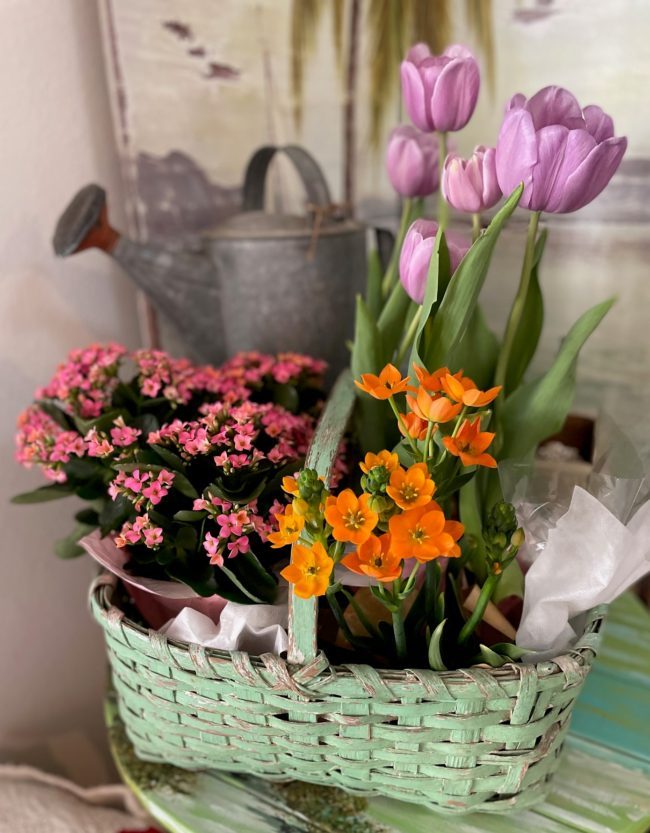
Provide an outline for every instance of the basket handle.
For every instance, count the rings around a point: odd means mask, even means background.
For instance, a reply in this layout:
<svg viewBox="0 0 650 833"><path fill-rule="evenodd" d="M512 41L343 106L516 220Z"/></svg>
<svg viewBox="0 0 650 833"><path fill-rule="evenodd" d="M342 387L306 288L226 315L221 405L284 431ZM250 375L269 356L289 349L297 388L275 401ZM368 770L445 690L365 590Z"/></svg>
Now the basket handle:
<svg viewBox="0 0 650 833"><path fill-rule="evenodd" d="M351 370L345 369L339 376L333 388L315 431L306 459L306 467L314 469L329 483L332 468L335 461L338 448L343 437L354 406L356 396ZM293 663L304 664L313 660L317 654L317 620L318 608L316 598L302 599L295 595L292 585L289 597L289 635L288 660Z"/></svg>

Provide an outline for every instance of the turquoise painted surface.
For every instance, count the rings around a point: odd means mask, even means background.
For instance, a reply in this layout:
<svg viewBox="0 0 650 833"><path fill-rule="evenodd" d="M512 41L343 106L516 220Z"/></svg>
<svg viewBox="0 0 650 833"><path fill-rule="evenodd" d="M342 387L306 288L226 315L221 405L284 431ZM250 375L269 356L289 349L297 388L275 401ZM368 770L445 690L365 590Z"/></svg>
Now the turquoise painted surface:
<svg viewBox="0 0 650 833"><path fill-rule="evenodd" d="M107 714L115 760L123 777L152 816L171 833L523 833L559 833L576 830L585 833L645 833L650 830L650 617L638 600L628 594L613 605L600 656L576 707L567 749L547 800L533 809L505 817L480 814L449 818L422 807L389 800L356 798L334 789L293 783L279 784L215 773L188 774L174 768L138 763L121 732L115 709L108 703Z"/></svg>

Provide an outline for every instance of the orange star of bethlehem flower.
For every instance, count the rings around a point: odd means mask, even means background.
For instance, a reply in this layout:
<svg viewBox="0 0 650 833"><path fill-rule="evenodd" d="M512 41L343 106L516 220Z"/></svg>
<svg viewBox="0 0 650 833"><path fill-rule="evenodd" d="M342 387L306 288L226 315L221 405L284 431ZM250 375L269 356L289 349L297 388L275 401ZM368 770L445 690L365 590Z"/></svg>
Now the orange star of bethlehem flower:
<svg viewBox="0 0 650 833"><path fill-rule="evenodd" d="M409 436L414 439L425 440L428 425L427 421L413 413L402 414L402 418L398 422L398 426L401 433L405 436Z"/></svg>
<svg viewBox="0 0 650 833"><path fill-rule="evenodd" d="M325 518L332 528L332 534L335 540L342 542L350 542L358 545L363 543L370 536L378 521L378 514L370 508L370 496L364 493L358 498L351 489L345 489L336 497L331 496L326 499Z"/></svg>
<svg viewBox="0 0 650 833"><path fill-rule="evenodd" d="M419 385L423 387L430 393L439 393L442 389L442 379L451 372L447 367L441 368L430 374L424 367L414 364L413 366Z"/></svg>
<svg viewBox="0 0 650 833"><path fill-rule="evenodd" d="M458 557L461 549L456 542L462 535L464 531L463 525L454 521L447 521L438 504L433 500L429 505L393 516L389 521L392 549L394 553L405 559L413 557L420 562L427 562L442 556L447 557Z"/></svg>
<svg viewBox="0 0 650 833"><path fill-rule="evenodd" d="M393 582L401 576L402 568L402 560L391 551L391 540L390 535L386 533L379 537L372 535L354 552L349 554L342 558L341 563L354 573L374 578L381 582Z"/></svg>
<svg viewBox="0 0 650 833"><path fill-rule="evenodd" d="M442 384L444 392L453 400L467 406L480 408L492 402L501 391L502 386L496 386L484 392L479 390L471 380L467 378L462 378L458 379L448 373L443 379Z"/></svg>
<svg viewBox="0 0 650 833"><path fill-rule="evenodd" d="M471 466L475 465L495 468L497 464L494 458L485 452L495 436L494 433L480 431L480 416L473 421L465 419L456 437L446 437L442 440L446 448L452 455L460 457L463 466Z"/></svg>
<svg viewBox="0 0 650 833"><path fill-rule="evenodd" d="M292 551L291 563L281 571L281 576L294 586L294 591L297 596L306 599L315 596L321 596L325 594L329 585L330 576L334 567L334 562L320 542L316 542L312 547L295 544Z"/></svg>
<svg viewBox="0 0 650 833"><path fill-rule="evenodd" d="M401 509L408 510L424 506L431 502L435 489L435 484L429 474L426 463L415 463L406 470L399 468L391 474L389 484L386 489L387 493Z"/></svg>
<svg viewBox="0 0 650 833"><path fill-rule="evenodd" d="M374 374L362 374L361 378L361 382L355 380L355 385L365 392L376 399L385 400L396 394L403 393L411 389L409 377L402 377L400 372L393 364L387 364L382 370L378 376Z"/></svg>
<svg viewBox="0 0 650 833"><path fill-rule="evenodd" d="M369 452L365 455L364 462L360 463L360 469L367 475L373 468L385 467L388 472L392 472L399 468L399 459L397 454L387 450L383 450L376 454Z"/></svg>
<svg viewBox="0 0 650 833"><path fill-rule="evenodd" d="M292 476L286 476L282 478L282 488L285 492L293 495L297 495L299 490L298 487L298 481L296 477Z"/></svg>
<svg viewBox="0 0 650 833"><path fill-rule="evenodd" d="M298 540L304 527L305 519L302 515L294 513L293 505L288 505L283 515L279 514L275 515L279 528L277 532L268 533L268 539L271 543L273 548L280 548L292 544Z"/></svg>
<svg viewBox="0 0 650 833"><path fill-rule="evenodd" d="M420 418L430 422L443 423L455 418L460 412L462 405L453 403L443 396L431 396L422 386L418 390L417 397L407 396L407 403L410 409Z"/></svg>

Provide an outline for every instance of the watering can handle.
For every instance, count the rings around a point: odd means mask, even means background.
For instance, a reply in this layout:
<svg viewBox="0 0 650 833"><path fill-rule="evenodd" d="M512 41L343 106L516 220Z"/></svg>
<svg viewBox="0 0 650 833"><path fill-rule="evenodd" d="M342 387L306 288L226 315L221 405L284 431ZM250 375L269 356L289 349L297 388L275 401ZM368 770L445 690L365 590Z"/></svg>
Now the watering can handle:
<svg viewBox="0 0 650 833"><path fill-rule="evenodd" d="M315 159L304 149L296 145L290 145L279 147L269 145L262 147L255 152L249 161L246 171L243 189L243 211L264 210L264 204L267 174L270 163L278 151L283 152L291 160L299 174L307 193L309 203L315 206L329 206L331 202L330 191L322 171Z"/></svg>

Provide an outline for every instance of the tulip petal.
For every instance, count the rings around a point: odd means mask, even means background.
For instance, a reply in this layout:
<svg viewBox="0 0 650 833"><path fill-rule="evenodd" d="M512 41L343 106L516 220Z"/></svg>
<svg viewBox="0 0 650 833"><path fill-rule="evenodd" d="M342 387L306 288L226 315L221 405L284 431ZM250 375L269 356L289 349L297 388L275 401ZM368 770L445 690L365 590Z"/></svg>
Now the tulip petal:
<svg viewBox="0 0 650 833"><path fill-rule="evenodd" d="M483 151L482 172L483 184L481 197L482 201L482 208L487 209L492 208L498 202L502 195L497 178L496 171L496 149L491 148L481 148Z"/></svg>
<svg viewBox="0 0 650 833"><path fill-rule="evenodd" d="M400 270L400 276L406 292L416 303L422 304L424 297L429 268L435 243L435 237L431 237L423 240L415 247L404 276Z"/></svg>
<svg viewBox="0 0 650 833"><path fill-rule="evenodd" d="M538 161L533 170L532 191L528 208L538 211L546 209L549 197L554 187L564 159L567 141L570 131L562 125L551 125L540 129L537 133Z"/></svg>
<svg viewBox="0 0 650 833"><path fill-rule="evenodd" d="M506 105L505 112L509 112L510 110L523 108L525 105L527 100L525 96L521 93L517 93L511 97Z"/></svg>
<svg viewBox="0 0 650 833"><path fill-rule="evenodd" d="M520 203L521 207L529 207L532 185L532 173L537 160L537 144L534 126L531 114L526 109L514 109L506 112L499 135L496 151L496 170L499 187L504 194L509 195L523 181L524 191Z"/></svg>
<svg viewBox="0 0 650 833"><path fill-rule="evenodd" d="M480 84L480 75L476 61L473 57L460 59L456 58L449 61L442 69L433 89L430 105L430 112L431 122L437 130L444 132L459 130L465 126L473 114L478 96Z"/></svg>
<svg viewBox="0 0 650 833"><path fill-rule="evenodd" d="M580 105L575 97L567 90L558 86L548 86L539 91L527 101L526 108L531 114L536 131L551 125L562 125L570 129L579 129L585 127L585 123Z"/></svg>
<svg viewBox="0 0 650 833"><path fill-rule="evenodd" d="M413 63L417 65L418 64L427 58L431 57L431 52L428 44L423 42L419 42L410 47L406 55L405 60Z"/></svg>
<svg viewBox="0 0 650 833"><path fill-rule="evenodd" d="M466 46L459 44L453 44L445 48L442 55L450 58L467 59L476 60L474 55Z"/></svg>
<svg viewBox="0 0 650 833"><path fill-rule="evenodd" d="M618 168L627 147L627 137L612 137L595 146L572 174L568 177L560 205L554 211L565 213L577 210L586 205L598 196L606 186Z"/></svg>
<svg viewBox="0 0 650 833"><path fill-rule="evenodd" d="M588 131L598 143L602 142L607 139L614 137L614 126L612 118L596 105L588 105L583 111L586 127Z"/></svg>
<svg viewBox="0 0 650 833"><path fill-rule="evenodd" d="M417 67L409 61L403 61L400 70L404 106L412 122L423 131L430 131L434 129L428 117L428 109L425 103L425 91L423 81Z"/></svg>
<svg viewBox="0 0 650 833"><path fill-rule="evenodd" d="M545 210L556 214L561 209L557 208L564 202L567 182L570 177L587 157L596 144L594 139L585 129L568 131L564 154L554 183L548 194Z"/></svg>

